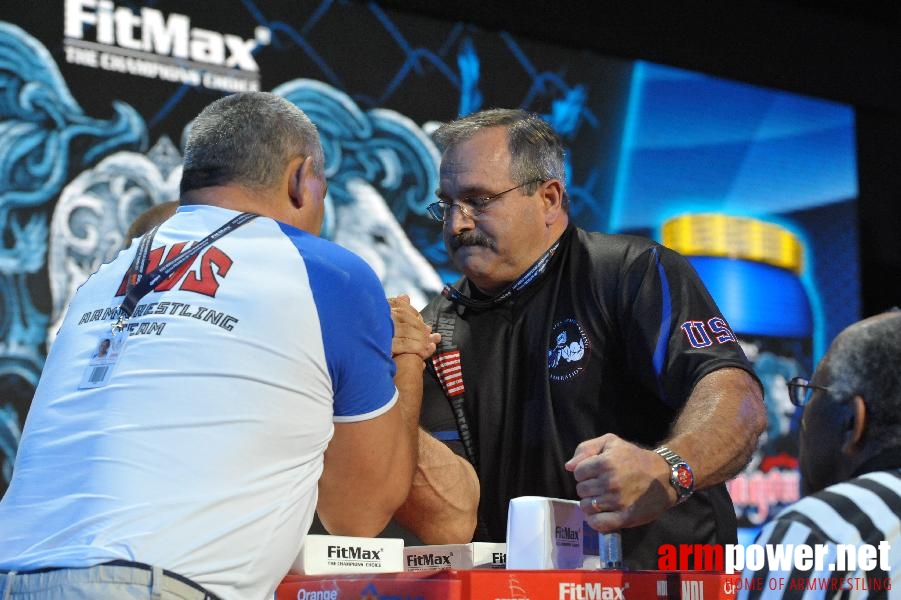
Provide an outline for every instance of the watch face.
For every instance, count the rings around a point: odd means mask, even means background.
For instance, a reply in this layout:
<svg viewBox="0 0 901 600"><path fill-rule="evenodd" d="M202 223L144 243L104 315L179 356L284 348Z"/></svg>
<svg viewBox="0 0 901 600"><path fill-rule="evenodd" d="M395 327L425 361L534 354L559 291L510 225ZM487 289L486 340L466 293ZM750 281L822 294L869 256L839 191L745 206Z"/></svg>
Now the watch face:
<svg viewBox="0 0 901 600"><path fill-rule="evenodd" d="M679 485L684 488L690 490L693 486L693 476L692 472L688 466L684 464L678 464L675 469L675 477Z"/></svg>

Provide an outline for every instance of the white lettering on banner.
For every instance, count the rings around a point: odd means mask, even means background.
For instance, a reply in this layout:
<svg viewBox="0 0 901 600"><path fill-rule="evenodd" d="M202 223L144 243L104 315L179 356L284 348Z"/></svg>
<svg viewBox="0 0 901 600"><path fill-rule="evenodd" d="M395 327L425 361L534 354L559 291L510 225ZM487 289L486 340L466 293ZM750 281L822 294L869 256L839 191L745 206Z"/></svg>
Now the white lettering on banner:
<svg viewBox="0 0 901 600"><path fill-rule="evenodd" d="M297 591L297 600L336 600L338 596L338 590L306 590L302 588Z"/></svg>
<svg viewBox="0 0 901 600"><path fill-rule="evenodd" d="M724 553L726 574L731 574L745 570L758 571L765 568L771 572L789 572L793 570L821 572L825 570L854 571L858 569L869 571L878 568L887 572L891 570L889 558L890 546L884 539L875 547L869 544L839 544L832 546L836 551L836 562L825 564L825 560L830 552L830 546L826 544L809 545L805 544L769 544L765 545L751 544L747 546L727 544Z"/></svg>
<svg viewBox="0 0 901 600"><path fill-rule="evenodd" d="M703 587L703 582L696 580L681 581L681 598L684 600L703 600L704 596Z"/></svg>
<svg viewBox="0 0 901 600"><path fill-rule="evenodd" d="M581 584L560 582L559 587L559 600L624 600L624 590L627 589L628 585L622 587L612 586L605 586L600 583L582 583Z"/></svg>
<svg viewBox="0 0 901 600"><path fill-rule="evenodd" d="M253 38L245 39L237 35L193 27L189 16L177 13L166 14L154 8L142 7L137 14L128 7L117 7L112 0L65 0L64 30L66 59L69 63L123 73L230 92L259 90L259 67L253 54L256 47L270 45L271 33L267 27L257 26ZM87 32L93 32L94 40L86 39Z"/></svg>

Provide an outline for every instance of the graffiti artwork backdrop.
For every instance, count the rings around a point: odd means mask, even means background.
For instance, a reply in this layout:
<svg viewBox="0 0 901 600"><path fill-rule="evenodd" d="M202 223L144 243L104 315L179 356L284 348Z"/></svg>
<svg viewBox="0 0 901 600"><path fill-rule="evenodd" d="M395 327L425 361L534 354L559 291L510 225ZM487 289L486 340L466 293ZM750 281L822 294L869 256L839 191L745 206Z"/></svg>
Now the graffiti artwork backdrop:
<svg viewBox="0 0 901 600"><path fill-rule="evenodd" d="M443 250L439 226L425 215L437 187L438 153L429 135L439 123L487 107L518 107L541 113L559 132L568 146L567 180L575 223L590 230L646 234L686 254L712 291L766 386L770 426L754 463L729 485L743 525L753 529L798 494L795 437L798 416L788 401L784 381L809 372L831 338L860 314L855 202L858 192L851 107L643 62L632 62L485 30L463 22L441 21L386 9L375 3L329 0L285 3L244 0L200 2L101 0L60 0L33 5L3 3L0 19L0 494L9 480L20 432L48 350L69 298L81 282L127 243L123 235L131 220L148 207L177 197L183 138L193 116L212 100L234 91L265 90L282 95L306 111L320 128L326 152L329 188L324 236L357 252L376 270L388 294L410 293L417 307L458 276ZM703 345L703 327L685 333Z"/></svg>

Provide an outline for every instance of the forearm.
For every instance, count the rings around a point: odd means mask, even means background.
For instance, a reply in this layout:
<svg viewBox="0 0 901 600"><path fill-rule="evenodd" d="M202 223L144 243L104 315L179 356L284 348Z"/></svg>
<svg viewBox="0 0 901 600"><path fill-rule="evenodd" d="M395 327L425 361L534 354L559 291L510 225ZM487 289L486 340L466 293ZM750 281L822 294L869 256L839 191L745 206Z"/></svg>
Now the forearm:
<svg viewBox="0 0 901 600"><path fill-rule="evenodd" d="M691 465L695 478L696 488L704 488L723 482L738 473L745 467L757 446L758 440L766 425L765 409L760 388L756 381L744 370L736 368L728 368L715 371L704 377L696 386L673 428L671 437L663 443L680 455Z"/></svg>
<svg viewBox="0 0 901 600"><path fill-rule="evenodd" d="M422 397L423 370L424 364L421 358L413 354L401 354L394 357L397 368L395 383L398 390L398 406L402 419L402 429L398 438L405 441L401 444L396 444L396 474L391 483L404 493L398 500L398 504L405 498L413 477L416 472L419 454L419 442L418 438L420 413Z"/></svg>
<svg viewBox="0 0 901 600"><path fill-rule="evenodd" d="M344 535L373 536L381 532L407 496L416 467L418 454L417 435L422 382L422 361L417 355L403 355L395 357L397 368L394 382L398 390L398 402L389 412L367 421L336 424L335 433L325 454L325 467L319 483L319 496L318 509L321 521L330 533ZM356 502L348 502L348 498L365 498L365 508L361 509Z"/></svg>
<svg viewBox="0 0 901 600"><path fill-rule="evenodd" d="M724 481L742 469L747 463L765 426L765 414L760 387L748 373L738 368L726 368L709 373L696 385L672 429L672 435L661 443L681 456L692 468L696 489L709 487ZM606 434L579 444L573 456L566 464L566 468L574 473L577 484L576 489L589 522L594 528L604 532L641 525L654 520L678 501L676 490L670 484L671 469L665 460L650 449L636 445L613 434Z"/></svg>
<svg viewBox="0 0 901 600"><path fill-rule="evenodd" d="M409 475L412 479L418 460L419 441L418 436L423 390L423 372L426 359L433 354L440 339L440 334L432 333L430 327L424 323L420 314L410 305L408 296L402 295L388 300L391 307L391 315L395 330L392 340L392 355L396 366L395 385L399 392L398 404L404 421L404 437L407 442Z"/></svg>
<svg viewBox="0 0 901 600"><path fill-rule="evenodd" d="M418 433L419 458L409 495L396 514L395 519L415 534L426 544L465 543L471 541L476 525L480 490L477 475L469 462L454 453L445 445L420 429Z"/></svg>

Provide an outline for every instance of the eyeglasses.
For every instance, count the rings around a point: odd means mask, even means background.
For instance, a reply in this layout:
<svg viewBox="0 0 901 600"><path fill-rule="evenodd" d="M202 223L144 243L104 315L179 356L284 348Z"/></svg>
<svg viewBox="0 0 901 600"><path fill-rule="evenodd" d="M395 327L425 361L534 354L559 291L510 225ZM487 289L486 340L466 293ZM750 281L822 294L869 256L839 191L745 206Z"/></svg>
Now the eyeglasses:
<svg viewBox="0 0 901 600"><path fill-rule="evenodd" d="M786 383L789 391L789 397L793 405L800 407L805 406L809 401L814 391L819 390L829 392L828 388L812 384L807 379L800 377L795 377Z"/></svg>
<svg viewBox="0 0 901 600"><path fill-rule="evenodd" d="M520 184L511 188L495 194L487 196L481 196L465 197L458 201L441 199L428 205L427 209L430 216L434 219L442 222L446 220L450 217L453 207L457 207L464 216L474 220L476 219L487 210L490 204L505 194L534 183L544 183L543 179L538 178Z"/></svg>

